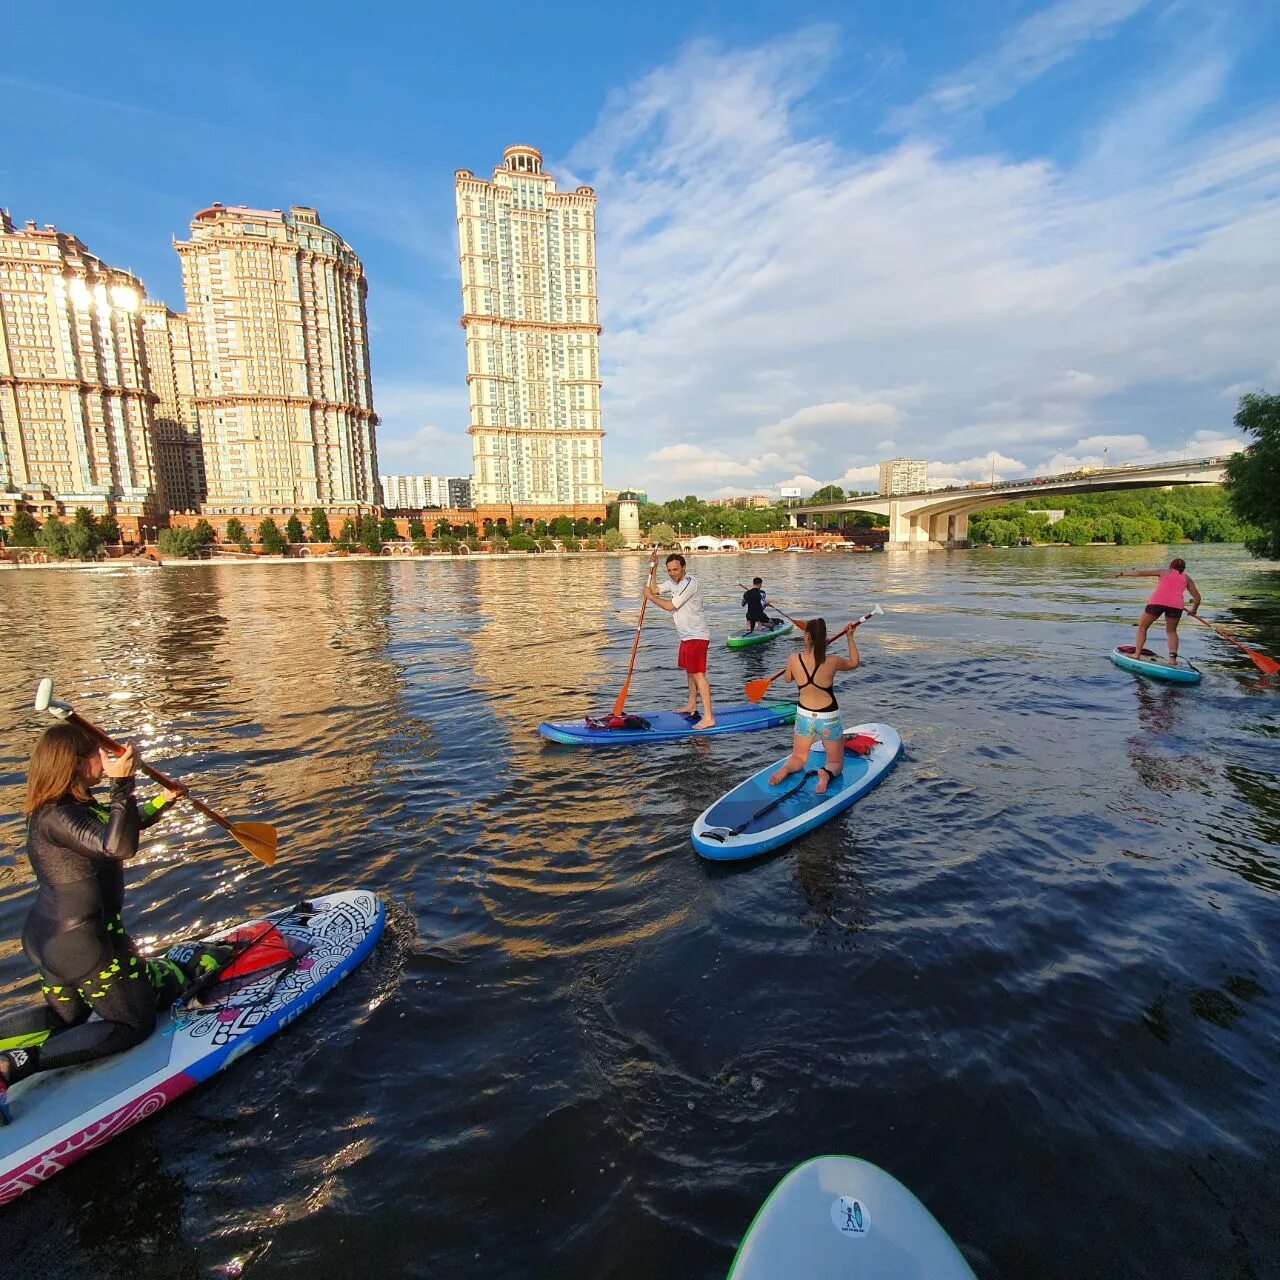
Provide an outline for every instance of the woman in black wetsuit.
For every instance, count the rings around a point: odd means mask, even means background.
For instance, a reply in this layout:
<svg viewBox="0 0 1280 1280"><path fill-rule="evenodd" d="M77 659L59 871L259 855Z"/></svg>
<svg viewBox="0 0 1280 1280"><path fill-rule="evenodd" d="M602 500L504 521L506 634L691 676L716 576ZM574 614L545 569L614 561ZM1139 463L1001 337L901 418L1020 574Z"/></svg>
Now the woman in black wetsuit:
<svg viewBox="0 0 1280 1280"><path fill-rule="evenodd" d="M159 819L164 805L181 793L166 791L140 808L133 796L138 755L131 745L118 758L102 750L76 725L63 723L50 727L37 742L31 756L24 809L28 822L28 856L38 882L37 898L24 926L23 950L41 975L45 1006L0 1018L0 1045L13 1046L0 1053L0 1120L8 1120L7 1087L38 1071L79 1064L128 1049L144 1040L155 1027L157 1008L169 1006L181 992L186 976L173 962L142 960L122 924L125 861L136 854L140 830ZM107 775L111 788L105 805L93 800L89 789ZM88 1022L95 1011L101 1020Z"/></svg>

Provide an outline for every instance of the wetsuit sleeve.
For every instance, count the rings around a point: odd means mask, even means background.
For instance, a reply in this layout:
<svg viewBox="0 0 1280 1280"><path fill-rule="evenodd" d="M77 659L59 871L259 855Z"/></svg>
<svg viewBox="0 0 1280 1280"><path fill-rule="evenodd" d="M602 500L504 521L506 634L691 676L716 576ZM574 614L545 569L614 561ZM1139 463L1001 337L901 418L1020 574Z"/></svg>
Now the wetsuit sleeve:
<svg viewBox="0 0 1280 1280"><path fill-rule="evenodd" d="M108 817L105 824L88 805L60 805L52 807L44 818L42 835L55 843L90 858L121 860L131 858L137 851L141 821L134 795L134 779L113 780L108 803Z"/></svg>
<svg viewBox="0 0 1280 1280"><path fill-rule="evenodd" d="M142 830L152 825L165 815L169 803L164 794L158 794L139 806L139 825Z"/></svg>

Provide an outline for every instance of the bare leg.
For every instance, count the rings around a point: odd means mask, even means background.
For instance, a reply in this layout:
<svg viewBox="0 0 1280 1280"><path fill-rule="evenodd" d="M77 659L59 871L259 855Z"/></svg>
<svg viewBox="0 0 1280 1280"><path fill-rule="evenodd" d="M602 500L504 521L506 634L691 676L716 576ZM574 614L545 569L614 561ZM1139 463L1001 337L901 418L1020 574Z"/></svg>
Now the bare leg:
<svg viewBox="0 0 1280 1280"><path fill-rule="evenodd" d="M676 708L677 714L691 715L697 712L695 677L687 673L688 696L686 702L680 707Z"/></svg>
<svg viewBox="0 0 1280 1280"><path fill-rule="evenodd" d="M845 751L843 737L833 740L824 740L824 746L826 758L825 768L830 775L832 780L842 772L844 765L844 757ZM815 789L817 794L822 794L828 789L829 783L828 777L820 772L818 778Z"/></svg>
<svg viewBox="0 0 1280 1280"><path fill-rule="evenodd" d="M708 681L704 672L691 677L691 701L693 689L702 697L703 714L693 727L697 729L706 729L714 726L716 722L713 713L711 695Z"/></svg>
<svg viewBox="0 0 1280 1280"><path fill-rule="evenodd" d="M1134 652L1134 657L1140 657L1145 646L1148 632L1151 625L1154 620L1153 616L1147 613L1145 608L1138 621Z"/></svg>
<svg viewBox="0 0 1280 1280"><path fill-rule="evenodd" d="M796 733L793 737L793 750L791 755L780 768L770 775L769 781L771 785L776 785L789 775L802 770L806 767L810 750L815 739L811 737L802 737Z"/></svg>
<svg viewBox="0 0 1280 1280"><path fill-rule="evenodd" d="M1179 645L1177 630L1179 619L1166 614L1165 621L1166 637L1169 656L1172 663L1177 661Z"/></svg>

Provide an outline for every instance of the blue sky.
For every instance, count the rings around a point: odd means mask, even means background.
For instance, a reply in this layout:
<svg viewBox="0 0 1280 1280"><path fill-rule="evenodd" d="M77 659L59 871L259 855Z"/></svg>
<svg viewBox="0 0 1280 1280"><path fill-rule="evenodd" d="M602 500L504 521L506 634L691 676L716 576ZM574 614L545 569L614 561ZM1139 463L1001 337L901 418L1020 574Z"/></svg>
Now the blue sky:
<svg viewBox="0 0 1280 1280"><path fill-rule="evenodd" d="M79 235L96 254L140 274L151 296L182 306L174 236L184 237L192 212L216 200L266 207L314 204L366 263L381 471L470 470L452 183L457 166L487 174L511 141L533 142L562 183L590 182L598 191L606 484L646 486L653 495L766 491L783 483L869 485L881 456L924 456L942 478L1005 474L1230 449L1235 398L1246 388L1280 389L1280 15L1267 0L973 0L969 3L544 5L333 5L295 7L19 6L4 19L0 88L7 128L0 154L0 205Z"/></svg>

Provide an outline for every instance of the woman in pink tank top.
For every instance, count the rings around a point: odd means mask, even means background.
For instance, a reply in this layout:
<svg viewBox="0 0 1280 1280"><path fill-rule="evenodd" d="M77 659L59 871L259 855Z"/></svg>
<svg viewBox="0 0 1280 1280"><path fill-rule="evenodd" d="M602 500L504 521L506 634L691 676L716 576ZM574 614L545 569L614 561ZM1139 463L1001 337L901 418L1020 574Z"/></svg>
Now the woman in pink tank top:
<svg viewBox="0 0 1280 1280"><path fill-rule="evenodd" d="M1178 653L1177 628L1184 609L1184 593L1189 593L1192 600L1190 612L1196 614L1201 600L1200 593L1186 571L1185 560L1176 557L1166 570L1124 570L1111 575L1118 577L1156 577L1158 582L1138 620L1133 654L1143 656L1149 627L1163 614L1170 662L1176 665Z"/></svg>

